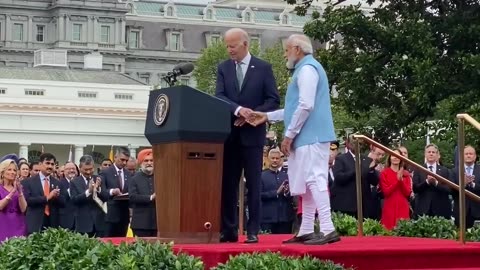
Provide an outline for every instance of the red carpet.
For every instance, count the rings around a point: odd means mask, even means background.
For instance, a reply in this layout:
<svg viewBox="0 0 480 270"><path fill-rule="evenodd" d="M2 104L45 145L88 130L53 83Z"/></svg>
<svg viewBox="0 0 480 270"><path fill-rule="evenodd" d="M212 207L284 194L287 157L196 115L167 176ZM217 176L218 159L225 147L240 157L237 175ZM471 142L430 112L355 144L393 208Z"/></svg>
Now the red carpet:
<svg viewBox="0 0 480 270"><path fill-rule="evenodd" d="M282 240L288 239L291 235L260 235L260 242L256 244L233 243L221 244L178 244L173 246L176 252L182 252L202 258L208 268L227 261L230 255L236 255L240 253L265 252L265 251L280 252L285 255L302 256L307 254L320 259L328 259L341 264L354 267L358 270L373 270L434 269L458 269L465 268L471 270L480 268L480 243L468 243L463 245L456 241L435 239L394 237L345 237L339 242L333 244L320 246L307 246L299 244L293 245L281 245ZM115 244L134 241L134 238L105 238L104 241L110 241Z"/></svg>

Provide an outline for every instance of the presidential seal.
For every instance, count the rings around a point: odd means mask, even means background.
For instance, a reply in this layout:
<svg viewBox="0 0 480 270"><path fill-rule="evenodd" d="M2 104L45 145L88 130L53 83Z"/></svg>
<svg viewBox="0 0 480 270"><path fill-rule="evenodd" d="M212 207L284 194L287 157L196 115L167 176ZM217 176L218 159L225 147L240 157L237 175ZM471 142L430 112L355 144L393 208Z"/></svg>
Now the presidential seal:
<svg viewBox="0 0 480 270"><path fill-rule="evenodd" d="M157 126L161 126L163 124L167 117L169 110L169 101L168 97L164 94L160 94L157 99L154 109L153 114L153 118L154 122Z"/></svg>

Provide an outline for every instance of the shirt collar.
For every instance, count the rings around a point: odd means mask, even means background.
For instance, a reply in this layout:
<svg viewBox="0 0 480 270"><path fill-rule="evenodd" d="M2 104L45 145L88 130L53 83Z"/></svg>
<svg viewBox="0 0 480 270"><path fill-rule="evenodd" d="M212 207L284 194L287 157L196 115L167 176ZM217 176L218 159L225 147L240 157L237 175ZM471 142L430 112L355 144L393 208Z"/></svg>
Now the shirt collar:
<svg viewBox="0 0 480 270"><path fill-rule="evenodd" d="M118 171L122 171L123 173L123 169L119 169L116 165L115 162L113 165L115 169L115 172L118 173Z"/></svg>
<svg viewBox="0 0 480 270"><path fill-rule="evenodd" d="M251 56L250 52L247 52L247 54L241 61L242 63L248 66L250 62L251 58Z"/></svg>

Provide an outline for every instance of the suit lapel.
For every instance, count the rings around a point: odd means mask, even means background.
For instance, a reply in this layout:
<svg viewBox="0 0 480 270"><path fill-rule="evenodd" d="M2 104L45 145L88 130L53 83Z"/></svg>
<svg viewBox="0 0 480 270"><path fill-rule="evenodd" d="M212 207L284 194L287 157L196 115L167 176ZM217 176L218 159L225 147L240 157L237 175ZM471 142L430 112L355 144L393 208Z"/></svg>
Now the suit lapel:
<svg viewBox="0 0 480 270"><path fill-rule="evenodd" d="M87 184L85 183L85 179L81 176L80 176L77 178L80 183L80 186L84 191L87 190Z"/></svg>
<svg viewBox="0 0 480 270"><path fill-rule="evenodd" d="M36 187L41 193L42 194L44 194L44 192L42 184L40 177L40 176L38 173L36 177L35 175L35 179L34 184Z"/></svg>

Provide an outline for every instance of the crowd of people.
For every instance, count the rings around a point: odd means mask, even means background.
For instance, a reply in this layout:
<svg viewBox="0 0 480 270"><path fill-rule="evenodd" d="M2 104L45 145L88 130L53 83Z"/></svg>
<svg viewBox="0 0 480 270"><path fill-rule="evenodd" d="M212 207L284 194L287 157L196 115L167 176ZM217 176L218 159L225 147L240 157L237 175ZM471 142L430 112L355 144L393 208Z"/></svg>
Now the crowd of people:
<svg viewBox="0 0 480 270"><path fill-rule="evenodd" d="M380 221L387 230L392 230L401 219L413 219L423 215L436 216L454 220L455 224L459 225L458 191L421 171L407 165L400 159L392 155L387 155L379 148L371 147L367 155L362 155L362 184L363 212L365 217ZM302 218L301 196L292 196L288 191L288 167L280 165L284 162L284 156L278 148L266 148L264 155L264 171L262 177L262 210L269 210L262 213L262 230L272 233L290 233L296 230L296 222ZM331 142L329 165L329 187L331 207L333 211L357 217L355 157L350 138L346 140L345 153L338 153L338 142ZM465 179L458 181L458 167L447 168L441 165L439 148L434 144L429 144L425 147L423 167L456 184L465 183L466 189L480 196L480 168L474 146L467 145L464 150L464 159ZM467 198L466 202L467 228L472 227L476 220L480 220L480 203ZM401 146L392 150L405 158L409 157L407 147ZM270 175L276 175L277 182L272 180Z"/></svg>
<svg viewBox="0 0 480 270"><path fill-rule="evenodd" d="M94 159L89 155L85 155L80 158L78 165L70 161L59 167L55 156L49 152L41 154L38 161L34 161L30 164L24 159L19 159L14 153L1 158L0 169L0 241L13 237L24 236L50 228L63 228L93 237L126 237L129 224L136 236L156 236L155 197L153 175L153 157L151 148L140 151L136 160L139 169L132 172L127 169L127 163L132 162L128 148L124 147L117 147L113 161L106 159L102 161L101 168L96 174Z"/></svg>

